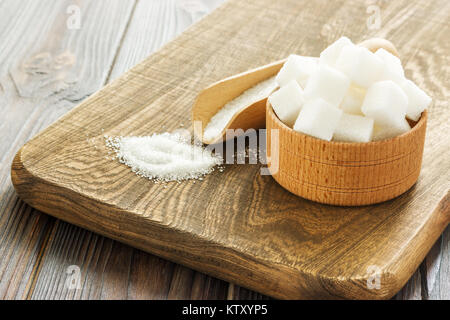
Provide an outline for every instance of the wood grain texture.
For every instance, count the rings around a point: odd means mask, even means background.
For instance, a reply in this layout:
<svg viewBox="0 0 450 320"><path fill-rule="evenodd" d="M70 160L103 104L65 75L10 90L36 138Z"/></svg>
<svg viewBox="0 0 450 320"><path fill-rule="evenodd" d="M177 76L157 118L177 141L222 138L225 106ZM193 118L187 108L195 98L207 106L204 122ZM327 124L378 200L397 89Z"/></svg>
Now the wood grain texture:
<svg viewBox="0 0 450 320"><path fill-rule="evenodd" d="M328 40L318 41L316 37L328 16L317 16L318 7L287 0L274 3L269 1L245 2L231 1L160 51L89 99L57 124L44 131L21 150L13 167L13 178L22 197L34 206L63 219L226 279L232 280L277 297L390 297L402 287L448 222L448 178L443 172L448 172L448 165L445 161L447 137L441 132L447 117L430 117L430 131L425 153L423 175L414 189L396 200L381 205L357 209L339 208L328 209L293 196L280 189L270 177L262 177L257 174L258 167L232 166L223 174L213 174L201 184L175 184L164 190L150 182L136 177L125 168L105 158L105 150L101 148L101 128L108 134L143 134L160 129L161 122L171 129L188 120L189 109L199 89L218 79L283 57L292 52L316 55ZM424 8L414 3L407 8L416 14L386 37L396 43L402 56L409 58L416 52L412 40L437 46L427 54L433 62L435 53L446 49L442 47L445 26L440 25L438 30L421 15ZM433 74L421 64L417 67L407 64L413 70L421 69L423 80L412 77L423 87L433 92L435 102L430 113L442 111L444 99L442 93L446 88L439 70ZM368 265L381 265L383 286L377 293L365 289L366 270ZM354 2L339 3L338 15L361 8ZM407 37L409 23L421 26L420 33L423 38ZM352 25L351 30L342 30L358 42L365 33ZM288 30L301 30L307 22L308 26L303 40ZM97 148L87 143L85 134L96 139ZM256 244L252 236L262 233L267 236ZM259 12L252 21L245 18L246 12ZM441 84L440 91L428 83L431 78L436 79L432 85ZM320 281L309 270L320 270ZM292 248L296 248L296 256L291 256ZM357 255L358 265L351 263ZM271 49L264 46L269 39ZM277 202L269 197L277 194ZM45 152L39 146L45 143ZM183 211L183 216L174 214Z"/></svg>
<svg viewBox="0 0 450 320"><path fill-rule="evenodd" d="M129 27L123 39L123 43L119 51L111 73L111 80L115 79L122 74L177 36L189 26L221 4L224 0L145 0L141 1L137 1L133 16L130 20Z"/></svg>
<svg viewBox="0 0 450 320"><path fill-rule="evenodd" d="M448 226L446 230L430 251L423 264L425 289L423 295L425 299L430 299L435 300L437 299L450 300L450 240L450 229Z"/></svg>
<svg viewBox="0 0 450 320"><path fill-rule="evenodd" d="M113 280L122 283L131 279L128 273L118 273L119 268L108 262L111 255L124 255L119 244L64 222L56 220L33 209L18 199L10 183L9 172L10 161L20 145L55 119L69 110L85 96L99 88L93 86L88 92L81 92L79 98L64 100L45 98L42 103L24 102L17 103L17 93L7 71L25 59L25 55L48 38L57 39L62 30L51 27L56 17L61 16L67 17L64 6L55 6L55 2L46 0L37 2L29 1L0 1L0 47L1 67L0 96L0 158L0 278L0 298L21 298L86 299L113 296L112 285L102 280L111 278L102 276L106 269L120 280ZM110 74L111 79L116 77L173 37L191 23L191 13L187 12L170 1L138 1L136 8L144 8L147 12L135 9L127 30L126 34L119 34L111 28L103 28L108 35L122 37L122 49L118 52L111 47L110 57L101 61L109 62L116 53L115 63L98 64L98 74ZM223 297L223 293L206 289L212 278L205 282L197 272L131 248L127 247L129 251L134 251L130 269L139 274L132 277L141 281L130 286L128 298L184 298L205 296L211 298ZM414 284L422 297L430 299L449 299L449 256L450 230L448 226L414 276L396 298L410 298L405 292ZM422 4L399 2L385 3L379 2L383 19L383 29L374 31L366 30L367 38L376 35L388 38L390 33L396 33L396 27L412 16L422 20L428 19L428 25L423 32L443 34L439 26L447 21L446 6L436 1ZM448 65L448 44L444 42L433 57L424 52L407 37L416 37L416 31L424 29L413 20L406 26L407 34L402 42L412 54L408 59L407 74L422 77L422 82L429 78L427 86L439 91L441 97L448 96L448 88L443 78L438 76L430 78L423 73L428 67L430 75L448 71L440 70L442 65ZM346 12L354 10L350 6L342 7L342 1L316 9L319 17L322 11L325 17L315 24L318 39L323 45L337 38L338 34L348 34L356 25L349 25L345 20ZM66 267L72 264L80 266L83 279L81 290L66 290L64 286L67 276ZM261 295L232 284L228 289L228 298L264 298ZM98 41L90 41L76 55L78 60L84 51L85 63L95 63L100 60L93 58ZM424 286L418 281L413 281L421 271L426 273L430 284ZM85 23L92 26L106 21L89 14ZM364 4L358 4L357 9L364 13ZM141 17L154 17L135 21L139 13ZM84 81L88 78L87 73L78 77ZM442 108L436 119L445 114ZM124 297L122 289L116 297ZM101 10L95 10L96 14L101 17ZM212 1L205 0L205 5L209 6ZM171 280L167 280L167 273L171 273ZM361 22L360 31L366 27ZM72 92L68 89L63 95ZM97 77L91 74L89 79ZM202 295L203 290L209 292Z"/></svg>

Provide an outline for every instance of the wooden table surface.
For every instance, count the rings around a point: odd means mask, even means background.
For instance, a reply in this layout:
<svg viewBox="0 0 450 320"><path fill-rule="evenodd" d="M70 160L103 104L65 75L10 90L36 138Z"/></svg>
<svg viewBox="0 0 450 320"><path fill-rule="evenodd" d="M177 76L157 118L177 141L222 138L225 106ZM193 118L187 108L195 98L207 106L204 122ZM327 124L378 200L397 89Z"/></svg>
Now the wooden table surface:
<svg viewBox="0 0 450 320"><path fill-rule="evenodd" d="M34 0L0 0L0 118L0 299L267 299L263 295L211 277L92 233L48 216L28 206L18 198L10 181L10 165L17 150L34 135L74 107L87 97L172 39L191 24L220 4L223 0ZM396 296L397 299L450 299L450 228L447 228L408 283ZM367 1L368 16L379 9L382 17L385 0ZM342 21L330 16L330 24L324 27L323 34L330 34ZM419 9L415 5L405 1L404 15ZM449 7L445 1L436 1L435 6L442 6L448 13ZM442 52L443 64L448 68L448 52ZM80 271L79 284L68 283ZM433 17L430 12L430 19L446 19L446 15Z"/></svg>

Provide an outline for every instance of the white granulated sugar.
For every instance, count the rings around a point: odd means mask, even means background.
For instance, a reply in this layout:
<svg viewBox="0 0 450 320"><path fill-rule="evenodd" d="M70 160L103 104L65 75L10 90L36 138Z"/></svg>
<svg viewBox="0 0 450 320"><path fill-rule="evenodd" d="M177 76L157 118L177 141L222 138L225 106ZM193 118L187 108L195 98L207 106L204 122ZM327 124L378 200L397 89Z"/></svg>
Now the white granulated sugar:
<svg viewBox="0 0 450 320"><path fill-rule="evenodd" d="M114 150L116 154L116 158L122 163L130 167L137 175L151 179L155 181L181 181L191 179L195 179L202 180L203 176L212 172L215 166L220 165L223 160L201 146L191 144L190 140L178 133L162 133L149 136L112 137L106 138L106 145Z"/></svg>
<svg viewBox="0 0 450 320"><path fill-rule="evenodd" d="M225 104L211 119L207 126L205 128L203 135L204 139L210 140L218 136L236 113L245 107L266 97L277 87L274 76L268 79L261 82L249 89L245 91L239 96Z"/></svg>

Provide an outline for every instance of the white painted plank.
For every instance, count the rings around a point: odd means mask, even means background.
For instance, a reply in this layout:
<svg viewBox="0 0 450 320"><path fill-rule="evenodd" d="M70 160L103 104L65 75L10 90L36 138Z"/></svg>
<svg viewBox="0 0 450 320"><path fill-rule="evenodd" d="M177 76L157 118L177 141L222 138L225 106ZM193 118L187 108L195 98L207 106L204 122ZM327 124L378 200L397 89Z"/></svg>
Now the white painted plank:
<svg viewBox="0 0 450 320"><path fill-rule="evenodd" d="M0 83L3 89L0 107L2 118L0 125L0 135L5 143L0 144L0 162L9 164L13 155L28 137L52 122L85 97L101 88L104 84L134 4L134 0L110 0L92 1L86 0L77 2L81 13L81 22L80 29L67 29L67 20L71 17L67 13L67 8L74 3L69 0L60 1L54 0L43 3L31 0L21 1L7 0L7 5L3 4L0 16L9 17L0 23L0 34L4 35L0 44ZM28 124L31 115L39 109L44 113L51 109L50 115L47 114L41 127Z"/></svg>
<svg viewBox="0 0 450 320"><path fill-rule="evenodd" d="M450 300L450 227L447 228L430 251L425 260L427 271L427 289L428 298L432 300L436 300L440 299L445 300Z"/></svg>
<svg viewBox="0 0 450 320"><path fill-rule="evenodd" d="M178 35L195 22L210 12L225 1L223 0L148 0L144 1L139 1L136 8L125 38L112 72L111 79L115 79Z"/></svg>
<svg viewBox="0 0 450 320"><path fill-rule="evenodd" d="M398 300L421 300L422 298L422 282L420 270L417 270L413 275L411 278L403 288L395 297Z"/></svg>
<svg viewBox="0 0 450 320"><path fill-rule="evenodd" d="M42 245L48 230L48 218L35 214L30 214L33 210L18 200L10 181L10 166L15 153L32 136L78 104L78 100L100 89L106 79L135 4L135 0L48 0L44 1L28 0L5 0L0 3L0 173L0 257L0 299L26 298ZM68 29L67 22L71 15L67 13L67 9L74 4L79 7L81 15L80 29Z"/></svg>

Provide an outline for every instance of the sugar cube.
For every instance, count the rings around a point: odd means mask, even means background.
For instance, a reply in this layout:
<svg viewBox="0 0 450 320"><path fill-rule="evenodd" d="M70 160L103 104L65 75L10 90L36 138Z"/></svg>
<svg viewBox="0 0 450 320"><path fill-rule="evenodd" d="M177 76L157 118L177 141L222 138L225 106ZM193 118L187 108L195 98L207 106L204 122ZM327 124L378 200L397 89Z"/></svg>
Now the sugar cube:
<svg viewBox="0 0 450 320"><path fill-rule="evenodd" d="M330 141L337 126L343 111L324 100L320 98L309 101L307 101L301 110L293 128L296 131L300 132L322 139Z"/></svg>
<svg viewBox="0 0 450 320"><path fill-rule="evenodd" d="M380 80L392 80L398 84L402 82L404 78L404 71L400 59L383 48L379 48L375 53L376 56L380 57L383 62L384 62L384 66L380 74Z"/></svg>
<svg viewBox="0 0 450 320"><path fill-rule="evenodd" d="M351 85L346 94L340 106L341 109L346 113L352 114L363 115L361 109L362 103L363 103L366 92L366 90L360 87L353 85Z"/></svg>
<svg viewBox="0 0 450 320"><path fill-rule="evenodd" d="M290 127L294 124L299 113L303 105L304 101L304 94L302 89L296 80L292 80L268 97L268 100L272 106L274 111L280 120Z"/></svg>
<svg viewBox="0 0 450 320"><path fill-rule="evenodd" d="M298 83L304 88L308 79L309 79L310 75L316 71L318 63L318 59L313 57L308 57L291 54L288 58L281 69L276 77L276 81L280 88L282 87L292 80L297 80Z"/></svg>
<svg viewBox="0 0 450 320"><path fill-rule="evenodd" d="M428 107L432 100L430 96L429 96L415 84L410 80L404 80L401 86L408 98L408 104L407 108L406 117L414 121L418 121L420 117L422 112Z"/></svg>
<svg viewBox="0 0 450 320"><path fill-rule="evenodd" d="M346 37L341 37L336 41L325 49L320 55L320 64L326 64L330 66L334 67L343 47L349 45L353 45L352 41Z"/></svg>
<svg viewBox="0 0 450 320"><path fill-rule="evenodd" d="M333 135L333 140L337 141L352 142L370 142L372 137L374 123L373 119L362 116L343 113Z"/></svg>
<svg viewBox="0 0 450 320"><path fill-rule="evenodd" d="M326 65L319 65L317 72L313 73L305 88L305 101L320 98L322 98L329 103L337 107L340 105L350 85L350 79L343 73L333 68Z"/></svg>
<svg viewBox="0 0 450 320"><path fill-rule="evenodd" d="M374 119L376 124L384 126L396 127L400 126L400 122L404 120L406 114L406 110L408 102L408 98L401 88L391 80L386 80L384 81L380 81L375 83L368 89L361 109L364 115Z"/></svg>
<svg viewBox="0 0 450 320"><path fill-rule="evenodd" d="M396 126L386 126L374 125L373 135L372 137L372 141L377 141L385 139L393 138L394 137L402 134L410 130L411 128L408 122L404 117Z"/></svg>
<svg viewBox="0 0 450 320"><path fill-rule="evenodd" d="M336 68L345 74L357 85L364 88L368 88L370 85L379 80L381 72L384 66L383 60L366 48L353 45L348 45L343 47L339 56L336 62Z"/></svg>

